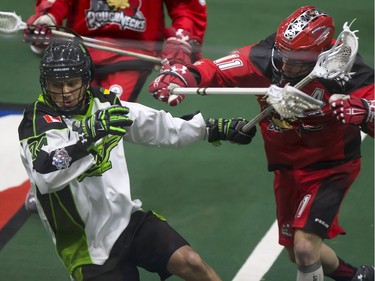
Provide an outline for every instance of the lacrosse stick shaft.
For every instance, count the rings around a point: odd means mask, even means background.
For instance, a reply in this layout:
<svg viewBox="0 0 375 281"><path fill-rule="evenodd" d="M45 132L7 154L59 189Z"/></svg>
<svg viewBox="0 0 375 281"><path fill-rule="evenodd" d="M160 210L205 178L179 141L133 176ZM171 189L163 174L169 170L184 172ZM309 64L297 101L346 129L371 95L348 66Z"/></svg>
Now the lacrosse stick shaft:
<svg viewBox="0 0 375 281"><path fill-rule="evenodd" d="M120 47L120 45L112 42L108 42L103 40L100 40L88 37L82 36L79 37L83 39L83 41L104 45L111 45L115 46ZM59 36L68 38L72 38L76 37L76 35L66 32L58 30L52 29L54 30L51 30L54 35L58 35Z"/></svg>
<svg viewBox="0 0 375 281"><path fill-rule="evenodd" d="M86 46L97 49L116 53L123 55L131 56L134 57L147 61L159 64L161 64L161 60L160 58L142 54L129 51L113 47L105 46L102 44L106 44L117 45L113 43L109 43L105 41L99 40L93 38L85 37L81 36ZM74 38L75 36L76 35L56 30L52 30L52 34L68 38Z"/></svg>
<svg viewBox="0 0 375 281"><path fill-rule="evenodd" d="M161 64L161 59L159 58L141 54L137 53L135 53L120 49L112 47L107 46L103 46L98 44L88 42L84 42L85 45L89 47L97 49L120 54L134 57L147 61L152 62L157 64Z"/></svg>
<svg viewBox="0 0 375 281"><path fill-rule="evenodd" d="M304 87L305 85L309 84L312 80L316 78L316 76L314 75L309 74L309 75L304 78L300 81L294 86L296 89L300 89Z"/></svg>
<svg viewBox="0 0 375 281"><path fill-rule="evenodd" d="M273 109L273 107L274 106L270 105L268 107L263 110L257 115L244 125L241 130L242 132L247 133L251 130L250 129L258 123L264 118L270 114Z"/></svg>
<svg viewBox="0 0 375 281"><path fill-rule="evenodd" d="M159 64L161 64L161 59L156 57L146 55L121 49L120 49L118 44L114 43L87 37L82 37L84 43L89 47L107 51L129 56L135 57L143 60L148 61ZM12 33L20 31L28 28L28 25L22 21L20 17L14 13L0 11L0 32L5 33ZM65 32L57 30L52 29L52 34L55 35L67 38L72 38L76 35ZM108 45L113 47L107 47Z"/></svg>
<svg viewBox="0 0 375 281"><path fill-rule="evenodd" d="M268 88L231 88L233 87L227 88L217 88L213 87L209 88L196 88L193 87L189 88L175 88L170 92L173 94L195 94L204 96L205 95L212 95L231 94L252 95L264 95L268 92L267 91Z"/></svg>

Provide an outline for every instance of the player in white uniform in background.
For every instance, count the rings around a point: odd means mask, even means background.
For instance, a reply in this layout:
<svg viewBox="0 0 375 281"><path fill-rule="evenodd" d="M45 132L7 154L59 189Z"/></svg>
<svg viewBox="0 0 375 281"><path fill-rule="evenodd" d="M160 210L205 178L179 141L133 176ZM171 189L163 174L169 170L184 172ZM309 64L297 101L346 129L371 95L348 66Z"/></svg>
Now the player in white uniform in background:
<svg viewBox="0 0 375 281"><path fill-rule="evenodd" d="M221 280L218 275L163 218L151 211L146 212L141 209L141 201L132 199L124 147L124 143L129 142L152 146L165 146L178 147L206 139L210 142L229 141L247 145L255 134L255 129L246 135L239 131L247 121L242 119L209 119L206 123L200 113L177 118L164 111L156 110L136 103L120 101L116 94L105 89L90 85L93 67L90 55L79 40L53 42L47 48L42 59L40 69L40 79L43 92L33 104L26 109L19 130L22 160L29 176L32 188L36 195L38 212L43 223L53 240L58 255L74 280L117 281L124 280L131 281L139 280L138 267L158 273L162 281L173 274L185 280Z"/></svg>

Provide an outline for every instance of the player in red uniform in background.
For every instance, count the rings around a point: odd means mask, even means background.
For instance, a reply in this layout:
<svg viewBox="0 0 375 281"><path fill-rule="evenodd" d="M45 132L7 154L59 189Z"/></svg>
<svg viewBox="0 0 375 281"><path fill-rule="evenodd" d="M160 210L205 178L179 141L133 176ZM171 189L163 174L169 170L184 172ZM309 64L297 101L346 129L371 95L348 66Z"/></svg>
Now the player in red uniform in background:
<svg viewBox="0 0 375 281"><path fill-rule="evenodd" d="M201 58L201 50L207 25L207 14L205 0L68 0L36 0L35 14L27 20L27 25L37 25L25 30L24 40L31 43L31 47L33 51L40 54L48 44L51 31L48 26L65 26L82 36L123 44L126 50L151 56L165 58L174 63L189 64ZM128 101L136 101L148 77L155 67L155 63L128 56L121 55L111 52L88 48L95 64L95 72L93 84L109 89L119 95L121 100ZM25 201L26 209L36 212L34 195L30 191ZM164 8L167 12L171 22L171 26L166 26Z"/></svg>
<svg viewBox="0 0 375 281"><path fill-rule="evenodd" d="M36 7L36 13L27 20L28 25L39 25L39 27L32 27L25 32L25 41L33 43L40 47L44 45L39 42L49 43L46 39L51 31L45 26L62 26L65 19L66 26L82 36L113 42L121 43L126 50L148 55L164 58L184 64L193 62L201 57L201 49L207 24L207 13L205 0L87 0L37 0ZM96 84L114 90L122 100L131 101L136 101L141 89L154 67L154 63L106 51L88 48L94 60L96 74L94 78ZM171 26L165 27L166 16L164 12L164 6L171 20Z"/></svg>
<svg viewBox="0 0 375 281"><path fill-rule="evenodd" d="M349 81L316 79L302 88L302 91L325 102L326 106L320 110L289 119L283 119L275 112L261 121L259 125L263 136L269 171L274 172L274 191L276 203L279 232L279 243L287 249L290 260L298 265L297 281L324 281L324 275L338 281L365 280L373 280L373 266L354 267L338 258L334 250L324 243L324 239L331 239L346 232L338 224L338 215L341 204L352 183L360 171L360 161L361 130L374 137L374 70L363 62L358 54L352 70L354 73ZM156 99L166 101L170 95L170 87L267 87L271 84L283 87L288 83L294 85L311 72L317 60L318 55L332 46L335 28L332 17L312 6L306 6L298 9L280 24L276 33L255 44L238 49L227 56L214 61L202 59L191 65L175 64L173 68L168 68L150 84L149 90ZM259 96L258 101L262 110L268 105L265 98ZM335 99L330 98L335 94L344 94L344 98Z"/></svg>

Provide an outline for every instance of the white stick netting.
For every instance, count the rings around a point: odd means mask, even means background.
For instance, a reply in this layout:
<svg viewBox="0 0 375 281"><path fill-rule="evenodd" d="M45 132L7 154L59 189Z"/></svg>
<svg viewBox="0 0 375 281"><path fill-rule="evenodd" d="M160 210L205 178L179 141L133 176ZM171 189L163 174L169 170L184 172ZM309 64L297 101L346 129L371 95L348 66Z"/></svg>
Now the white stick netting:
<svg viewBox="0 0 375 281"><path fill-rule="evenodd" d="M302 114L307 110L318 110L325 104L321 101L317 100L293 87L287 85L283 88L272 85L269 89L267 98L267 102L273 106L275 110L279 113L282 118L290 118Z"/></svg>
<svg viewBox="0 0 375 281"><path fill-rule="evenodd" d="M22 22L21 18L14 13L6 12L0 12L0 32L10 33L15 32L19 30L25 29L27 26L24 22Z"/></svg>
<svg viewBox="0 0 375 281"><path fill-rule="evenodd" d="M358 49L358 39L355 34L358 31L351 31L349 26L346 22L343 27L343 31L339 35L333 47L329 50L321 54L319 58L316 66L314 70L314 76L319 77L330 80L335 79L342 80L346 80L350 79L350 71L355 60Z"/></svg>

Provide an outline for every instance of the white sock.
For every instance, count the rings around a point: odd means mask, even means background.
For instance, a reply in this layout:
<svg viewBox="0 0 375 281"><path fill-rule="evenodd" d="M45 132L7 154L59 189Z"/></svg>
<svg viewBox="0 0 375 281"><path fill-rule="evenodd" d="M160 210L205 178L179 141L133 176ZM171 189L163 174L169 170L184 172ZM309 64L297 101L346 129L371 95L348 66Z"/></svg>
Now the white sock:
<svg viewBox="0 0 375 281"><path fill-rule="evenodd" d="M298 266L297 277L297 281L324 281L324 275L322 266L320 261L308 266Z"/></svg>

